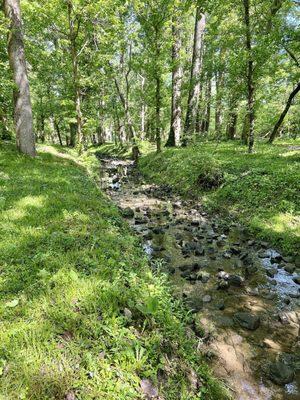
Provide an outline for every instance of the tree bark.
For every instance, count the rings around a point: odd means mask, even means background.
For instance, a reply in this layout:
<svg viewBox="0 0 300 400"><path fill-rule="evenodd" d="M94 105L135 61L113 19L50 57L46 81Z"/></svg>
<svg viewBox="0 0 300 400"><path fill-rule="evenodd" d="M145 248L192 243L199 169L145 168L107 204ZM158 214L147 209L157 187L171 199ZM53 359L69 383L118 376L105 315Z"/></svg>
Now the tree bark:
<svg viewBox="0 0 300 400"><path fill-rule="evenodd" d="M229 113L229 118L227 128L227 139L232 140L234 140L236 136L237 119L238 117L237 113L235 110L231 110Z"/></svg>
<svg viewBox="0 0 300 400"><path fill-rule="evenodd" d="M254 142L254 125L255 121L254 100L254 95L255 91L254 84L254 65L252 53L252 40L251 36L250 13L250 0L243 0L244 8L244 20L246 32L246 47L248 59L247 64L247 92L248 114L249 123L248 144L248 152L251 153L253 152Z"/></svg>
<svg viewBox="0 0 300 400"><path fill-rule="evenodd" d="M63 146L63 143L60 130L59 124L55 117L53 115L53 119L54 127L58 137L60 145Z"/></svg>
<svg viewBox="0 0 300 400"><path fill-rule="evenodd" d="M73 122L69 124L70 130L70 135L69 146L71 147L75 147L76 143L77 124Z"/></svg>
<svg viewBox="0 0 300 400"><path fill-rule="evenodd" d="M206 107L204 117L202 120L201 128L201 132L204 134L208 134L209 130L211 114L211 96L212 86L211 82L212 78L212 73L208 72L207 76L207 80L205 93Z"/></svg>
<svg viewBox="0 0 300 400"><path fill-rule="evenodd" d="M0 124L1 128L0 139L6 140L11 139L11 138L7 122L7 118L5 114L0 111Z"/></svg>
<svg viewBox="0 0 300 400"><path fill-rule="evenodd" d="M14 91L14 119L16 130L16 140L19 151L30 156L36 157L35 138L33 127L33 119L30 93L30 89L27 71L24 45L22 27L22 23L20 5L20 0L4 0L4 6L5 16L10 20L10 26L8 38L8 50L10 66L16 87Z"/></svg>
<svg viewBox="0 0 300 400"><path fill-rule="evenodd" d="M147 107L145 101L145 84L146 80L145 77L141 77L141 85L142 97L141 114L141 139L144 140L145 138L145 131L146 119L146 115Z"/></svg>
<svg viewBox="0 0 300 400"><path fill-rule="evenodd" d="M288 112L294 98L300 90L300 83L299 81L297 85L290 95L287 102L285 107L278 120L274 127L274 128L271 134L268 142L271 144L275 139L282 124L285 117Z"/></svg>
<svg viewBox="0 0 300 400"><path fill-rule="evenodd" d="M242 131L241 138L241 142L246 145L248 144L249 125L249 117L247 112L244 118Z"/></svg>
<svg viewBox="0 0 300 400"><path fill-rule="evenodd" d="M180 142L181 130L181 120L182 116L181 101L181 92L183 73L183 69L181 63L180 57L181 45L181 34L179 26L178 28L179 23L178 19L174 18L172 26L173 45L172 46L172 97L171 116L171 120L169 137L165 147L171 147L178 146Z"/></svg>
<svg viewBox="0 0 300 400"><path fill-rule="evenodd" d="M219 137L221 133L222 117L222 95L223 77L223 73L221 72L216 72L215 78L216 86L216 94L215 115L215 129L216 137Z"/></svg>
<svg viewBox="0 0 300 400"><path fill-rule="evenodd" d="M71 54L72 64L73 82L74 88L74 98L76 114L77 123L76 128L77 144L81 147L83 140L83 136L82 129L83 123L81 107L81 95L79 79L78 55L77 52L77 43L76 43L80 27L80 20L77 20L77 26L75 26L75 22L72 16L73 8L73 4L71 0L68 0L67 6L68 8L68 14L69 36L70 50ZM80 147L78 151L81 151Z"/></svg>
<svg viewBox="0 0 300 400"><path fill-rule="evenodd" d="M194 133L198 106L199 93L200 89L200 76L203 46L204 44L204 34L206 25L206 21L205 14L203 14L201 8L198 6L196 10L194 37L193 55L192 60L190 81L189 90L188 103L185 123L184 130L184 135L182 143L183 147L187 145L188 137Z"/></svg>

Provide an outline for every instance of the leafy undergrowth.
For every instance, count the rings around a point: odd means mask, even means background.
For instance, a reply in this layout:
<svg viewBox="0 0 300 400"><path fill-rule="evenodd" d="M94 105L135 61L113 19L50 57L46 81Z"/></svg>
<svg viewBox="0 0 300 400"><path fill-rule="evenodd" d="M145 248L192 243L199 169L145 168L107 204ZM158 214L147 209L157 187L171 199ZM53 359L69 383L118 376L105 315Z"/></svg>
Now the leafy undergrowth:
<svg viewBox="0 0 300 400"><path fill-rule="evenodd" d="M223 399L227 398L209 372L196 349L196 339L192 336L187 338L185 324L189 318L182 306L173 300L164 275L151 270L136 241L121 218L118 211L97 188L84 169L67 158L60 158L52 154L40 153L35 160L17 154L12 147L3 144L0 148L0 282L1 298L0 305L1 319L0 342L0 398L4 400L17 399L93 399L124 400L144 398L140 388L141 380L146 378L159 388L164 399ZM192 369L199 375L199 387L196 393L192 393L189 378Z"/></svg>
<svg viewBox="0 0 300 400"><path fill-rule="evenodd" d="M159 184L168 184L183 196L197 196L210 211L228 213L241 221L254 233L260 237L269 241L286 252L291 253L299 251L300 233L299 195L300 191L300 141L289 142L280 142L271 146L264 144L257 144L255 154L250 155L246 153L245 147L235 143L223 143L217 144L205 143L182 149L166 149L159 155L152 153L143 157L140 162L140 169L146 178ZM214 190L208 190L209 186L218 188ZM209 184L216 181L215 185Z"/></svg>

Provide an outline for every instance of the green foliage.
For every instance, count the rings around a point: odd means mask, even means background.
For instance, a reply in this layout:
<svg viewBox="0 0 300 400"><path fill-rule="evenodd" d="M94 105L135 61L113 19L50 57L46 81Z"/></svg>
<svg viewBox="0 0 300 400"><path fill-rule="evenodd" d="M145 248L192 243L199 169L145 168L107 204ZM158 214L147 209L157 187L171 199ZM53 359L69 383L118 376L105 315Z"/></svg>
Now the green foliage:
<svg viewBox="0 0 300 400"><path fill-rule="evenodd" d="M1 321L0 344L0 399L65 399L67 395L76 394L76 398L84 400L99 398L114 400L141 399L140 380L147 377L157 384L157 372L165 369L169 354L172 354L172 365L161 388L161 392L165 399L187 399L222 399L226 398L197 353L195 339L186 337L185 324L189 317L181 305L173 301L165 276L151 270L140 247L117 210L86 175L84 168L76 165L70 154L66 153L55 156L56 150L51 150L52 154L42 152L33 160L18 154L7 145L0 147L0 261ZM188 368L194 368L204 385L197 395L190 392L187 376ZM90 168L94 165L86 154L79 162ZM131 316L124 312L126 307L131 311Z"/></svg>
<svg viewBox="0 0 300 400"><path fill-rule="evenodd" d="M140 164L141 171L149 179L159 184L168 184L183 195L188 196L200 197L204 205L212 212L222 212L240 220L254 233L280 247L286 252L297 252L299 248L300 204L299 141L281 142L275 146L259 144L256 153L248 156L241 145L233 143L219 143L218 145L210 143L204 143L184 149L177 149L165 150L162 154L156 155L152 153L142 158ZM197 184L199 175L206 179L213 180L224 172L224 181L219 189L208 191Z"/></svg>

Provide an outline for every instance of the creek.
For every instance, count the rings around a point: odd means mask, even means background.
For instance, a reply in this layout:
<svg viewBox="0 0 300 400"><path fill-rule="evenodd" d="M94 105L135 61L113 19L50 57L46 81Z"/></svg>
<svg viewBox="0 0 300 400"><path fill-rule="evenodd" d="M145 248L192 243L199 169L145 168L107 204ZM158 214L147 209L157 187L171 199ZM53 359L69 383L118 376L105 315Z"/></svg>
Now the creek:
<svg viewBox="0 0 300 400"><path fill-rule="evenodd" d="M227 222L218 215L208 215L199 202L192 200L184 200L173 194L170 188L146 184L135 168L131 161L109 157L101 154L97 154L101 164L100 173L102 188L119 208L136 235L140 236L144 250L154 266L160 265L161 270L169 275L175 297L180 297L194 316L194 324L193 328L199 337L199 349L206 358L217 377L223 380L231 392L234 399L241 400L300 400L300 344L299 331L300 311L299 258L287 257L281 254L266 243L249 236L244 228L235 222Z"/></svg>

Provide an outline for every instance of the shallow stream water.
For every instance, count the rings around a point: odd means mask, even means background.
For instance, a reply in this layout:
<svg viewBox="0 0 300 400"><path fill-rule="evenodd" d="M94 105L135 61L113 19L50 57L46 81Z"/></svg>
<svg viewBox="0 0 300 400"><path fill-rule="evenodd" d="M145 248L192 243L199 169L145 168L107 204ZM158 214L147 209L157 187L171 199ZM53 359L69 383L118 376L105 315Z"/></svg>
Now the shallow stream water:
<svg viewBox="0 0 300 400"><path fill-rule="evenodd" d="M199 332L199 349L207 358L218 377L224 380L234 399L241 400L274 400L300 400L300 354L299 327L300 313L299 268L298 261L289 257L285 257L265 243L248 236L242 226L235 223L225 223L220 216L210 216L205 212L200 204L194 201L184 201L171 193L171 188L145 184L141 176L135 170L131 161L116 159L98 155L101 165L100 171L101 185L115 204L119 206L135 233L141 237L144 249L150 259L158 261L169 276L174 288L174 296L182 298L195 317L195 330Z"/></svg>

